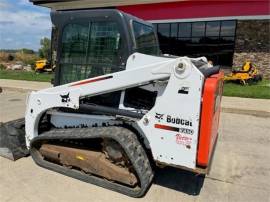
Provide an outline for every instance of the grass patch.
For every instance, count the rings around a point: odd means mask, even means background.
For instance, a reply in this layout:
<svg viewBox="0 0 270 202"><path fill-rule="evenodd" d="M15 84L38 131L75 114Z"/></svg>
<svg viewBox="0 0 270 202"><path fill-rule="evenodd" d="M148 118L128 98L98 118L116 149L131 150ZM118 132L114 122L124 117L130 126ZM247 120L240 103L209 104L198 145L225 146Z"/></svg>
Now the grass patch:
<svg viewBox="0 0 270 202"><path fill-rule="evenodd" d="M258 84L243 85L235 83L227 82L224 83L224 90L223 95L225 96L240 97L249 98L253 98L270 99L270 81L268 80L263 80L263 81L256 83Z"/></svg>
<svg viewBox="0 0 270 202"><path fill-rule="evenodd" d="M50 82L53 75L52 73L39 73L33 72L10 70L1 70L0 68L0 79L7 79L20 80L33 81Z"/></svg>

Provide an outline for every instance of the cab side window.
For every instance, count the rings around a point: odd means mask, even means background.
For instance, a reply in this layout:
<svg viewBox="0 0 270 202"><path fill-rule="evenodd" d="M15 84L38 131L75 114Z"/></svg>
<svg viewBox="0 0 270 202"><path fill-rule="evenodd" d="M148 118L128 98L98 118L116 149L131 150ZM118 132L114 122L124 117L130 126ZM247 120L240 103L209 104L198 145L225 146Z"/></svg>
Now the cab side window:
<svg viewBox="0 0 270 202"><path fill-rule="evenodd" d="M133 26L134 34L136 45L136 51L140 53L151 55L159 55L159 48L157 40L153 30L153 27L147 25L134 21L132 22Z"/></svg>

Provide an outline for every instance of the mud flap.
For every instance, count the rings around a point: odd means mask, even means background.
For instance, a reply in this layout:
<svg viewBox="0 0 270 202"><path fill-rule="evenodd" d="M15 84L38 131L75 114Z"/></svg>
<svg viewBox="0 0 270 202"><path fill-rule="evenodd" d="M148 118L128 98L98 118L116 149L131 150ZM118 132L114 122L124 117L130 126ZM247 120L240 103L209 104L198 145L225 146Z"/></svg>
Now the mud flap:
<svg viewBox="0 0 270 202"><path fill-rule="evenodd" d="M25 123L24 118L23 118L4 123L0 122L0 156L7 158L14 161L18 159L26 156L29 155L29 151L26 147L25 138L25 127L24 129Z"/></svg>

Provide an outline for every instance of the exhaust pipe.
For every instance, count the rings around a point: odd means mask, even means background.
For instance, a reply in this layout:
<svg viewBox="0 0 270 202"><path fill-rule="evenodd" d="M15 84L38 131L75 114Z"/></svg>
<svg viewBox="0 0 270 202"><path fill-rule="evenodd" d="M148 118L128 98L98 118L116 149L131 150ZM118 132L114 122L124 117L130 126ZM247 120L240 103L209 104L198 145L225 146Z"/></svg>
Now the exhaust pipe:
<svg viewBox="0 0 270 202"><path fill-rule="evenodd" d="M7 158L14 161L18 159L26 156L30 154L26 146L25 137L25 122L24 117L20 119L15 120L5 123L0 122L0 156Z"/></svg>

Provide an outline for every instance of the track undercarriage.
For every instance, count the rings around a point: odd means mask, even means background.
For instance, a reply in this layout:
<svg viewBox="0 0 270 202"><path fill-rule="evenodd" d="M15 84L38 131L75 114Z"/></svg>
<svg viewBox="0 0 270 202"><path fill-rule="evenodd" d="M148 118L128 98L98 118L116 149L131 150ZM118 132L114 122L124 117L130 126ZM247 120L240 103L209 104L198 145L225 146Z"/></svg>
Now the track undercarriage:
<svg viewBox="0 0 270 202"><path fill-rule="evenodd" d="M35 162L39 165L48 169L94 184L134 197L139 197L143 195L149 186L153 178L153 172L147 156L136 136L132 131L126 128L118 126L110 126L108 127L78 128L66 129L53 129L40 135L32 140L31 145L30 152Z"/></svg>

